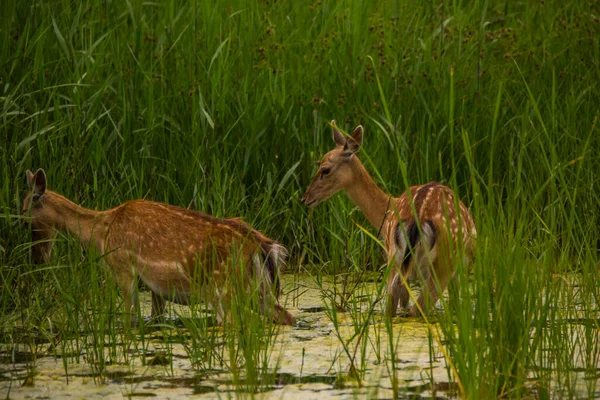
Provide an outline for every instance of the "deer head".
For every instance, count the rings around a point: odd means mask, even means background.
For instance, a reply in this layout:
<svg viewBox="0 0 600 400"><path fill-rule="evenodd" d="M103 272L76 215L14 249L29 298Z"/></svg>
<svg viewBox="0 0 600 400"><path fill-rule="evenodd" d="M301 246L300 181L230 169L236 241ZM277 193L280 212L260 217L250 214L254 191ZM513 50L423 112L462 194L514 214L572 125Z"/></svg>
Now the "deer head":
<svg viewBox="0 0 600 400"><path fill-rule="evenodd" d="M357 153L362 143L363 129L361 125L357 126L350 136L346 136L337 129L335 120L331 120L331 124L333 129L333 139L336 145L334 149L325 154L319 164L319 167L301 201L308 206L313 207L329 198L352 183L354 179L354 170L351 165L356 161L355 153Z"/></svg>
<svg viewBox="0 0 600 400"><path fill-rule="evenodd" d="M49 260L51 253L53 244L53 240L56 234L52 226L53 214L54 210L49 210L44 207L44 195L46 192L46 175L43 169L38 169L35 174L28 170L26 171L28 184L32 191L24 199L22 213L28 213L30 217L30 223L32 231L32 239L33 243L32 250L32 260L36 263L41 263Z"/></svg>

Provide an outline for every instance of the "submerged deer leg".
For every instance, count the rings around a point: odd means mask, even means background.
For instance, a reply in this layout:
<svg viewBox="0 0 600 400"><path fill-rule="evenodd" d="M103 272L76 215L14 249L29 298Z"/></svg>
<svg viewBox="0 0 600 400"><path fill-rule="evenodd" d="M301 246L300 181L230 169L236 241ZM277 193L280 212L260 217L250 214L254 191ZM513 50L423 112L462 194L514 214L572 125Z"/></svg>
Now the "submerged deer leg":
<svg viewBox="0 0 600 400"><path fill-rule="evenodd" d="M436 280L432 275L428 280L422 292L418 298L416 304L412 306L409 312L409 316L417 316L422 314L417 305L418 304L423 313L427 314L429 307L436 304L448 283L448 279L444 279L444 281Z"/></svg>
<svg viewBox="0 0 600 400"><path fill-rule="evenodd" d="M152 319L156 319L161 317L164 315L164 311L166 302L164 298L158 294L152 292L152 308L151 317Z"/></svg>
<svg viewBox="0 0 600 400"><path fill-rule="evenodd" d="M117 275L118 285L123 293L124 301L124 314L126 325L127 325L128 320L131 327L136 327L138 323L137 307L136 306L138 298L137 297L137 283L133 275L125 272Z"/></svg>
<svg viewBox="0 0 600 400"><path fill-rule="evenodd" d="M259 283L259 308L260 314L264 316L267 315L271 317L274 323L282 325L295 325L296 319L292 314L283 308L278 302L277 297L274 293L274 284L273 280L276 279L276 273L271 275L267 271L270 260L266 260L263 264L257 255L254 255L252 261L254 269L254 273ZM276 265L271 265L272 270L276 270Z"/></svg>
<svg viewBox="0 0 600 400"><path fill-rule="evenodd" d="M386 315L390 317L394 317L397 315L398 307L403 310L407 308L410 298L409 291L406 285L402 281L400 274L396 271L393 271L388 280L388 301L386 305Z"/></svg>
<svg viewBox="0 0 600 400"><path fill-rule="evenodd" d="M397 312L398 303L402 298L402 289L406 290L406 296L408 293L402 282L401 278L395 265L392 265L392 269L388 278L387 287L387 291L386 316L391 317L395 317Z"/></svg>
<svg viewBox="0 0 600 400"><path fill-rule="evenodd" d="M398 307L401 309L406 309L408 305L410 297L408 288L402 281L400 274L394 270L388 279L388 284L387 288L388 292L388 298L386 306L386 316L390 317L394 317L397 315Z"/></svg>
<svg viewBox="0 0 600 400"><path fill-rule="evenodd" d="M124 303L123 301L125 327L129 325L132 327L136 327L138 323L137 308L136 306L137 300L138 283L134 267L128 258L119 256L119 252L117 251L107 255L105 260L109 266L110 266L117 284L123 294Z"/></svg>
<svg viewBox="0 0 600 400"><path fill-rule="evenodd" d="M439 258L434 261L434 267L432 272L428 278L426 283L417 301L417 303L412 306L409 312L409 316L416 316L421 315L421 312L417 306L418 305L425 315L428 311L428 308L434 306L448 285L449 282L453 275L452 269L448 267L447 261Z"/></svg>
<svg viewBox="0 0 600 400"><path fill-rule="evenodd" d="M274 323L282 325L295 325L296 321L296 318L280 304L271 291L271 286L266 283L262 284L261 283L259 305L259 310L261 315L271 317Z"/></svg>
<svg viewBox="0 0 600 400"><path fill-rule="evenodd" d="M215 314L216 319L216 323L221 326L225 325L226 322L231 322L231 296L226 293L221 292L218 288L215 288L214 297L210 302L212 305L213 311ZM226 299L228 303L228 311L225 310L225 303Z"/></svg>
<svg viewBox="0 0 600 400"><path fill-rule="evenodd" d="M410 297L409 295L409 291L406 285L402 284L399 291L399 307L402 309L406 309L408 305Z"/></svg>
<svg viewBox="0 0 600 400"><path fill-rule="evenodd" d="M289 325L294 326L296 323L296 319L290 312L283 308L279 303L275 303L274 307L274 311L273 318L274 322L281 325Z"/></svg>
<svg viewBox="0 0 600 400"><path fill-rule="evenodd" d="M294 326L296 323L296 319L292 314L279 304L277 299L274 295L270 278L265 277L261 281L260 294L260 298L259 302L260 306L260 312L263 316L271 313L267 310L272 307L272 314L271 316L274 323L282 325L290 325Z"/></svg>

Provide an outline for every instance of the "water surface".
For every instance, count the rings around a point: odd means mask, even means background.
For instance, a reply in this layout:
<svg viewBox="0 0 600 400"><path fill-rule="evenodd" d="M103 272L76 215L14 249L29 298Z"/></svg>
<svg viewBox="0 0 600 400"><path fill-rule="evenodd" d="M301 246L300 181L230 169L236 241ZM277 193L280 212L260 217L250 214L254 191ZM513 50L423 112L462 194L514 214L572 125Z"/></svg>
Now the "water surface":
<svg viewBox="0 0 600 400"><path fill-rule="evenodd" d="M352 288L354 301L345 306L349 312L337 311L333 316L330 302L323 299L334 290L331 281L317 282L309 276L285 275L282 280L288 291L288 309L297 316L297 327L279 327L269 354L268 372L262 371L264 383L258 387L257 398L333 398L340 399L356 397L393 398L393 384L390 374L393 358L399 396L407 398L458 398L458 387L453 381L439 343L444 343L437 335L435 325L429 327L422 318L397 318L393 321L392 346L380 315L378 303L374 301L377 288L376 280ZM182 340L172 340L176 336L165 337L165 329L153 331L146 335L146 340L126 349L127 357L119 356L100 373L91 360L93 355L81 352L78 359L72 354L60 354L51 343L41 343L34 349L27 345L3 346L0 367L0 396L14 398L79 398L134 397L171 398L190 396L199 398L236 397L249 391L243 367L234 374L226 368L207 368L194 362L190 355L189 333L182 327L189 313L188 307L171 306L172 320L168 320L184 335ZM146 292L141 295L144 315L149 315L151 296ZM211 346L219 346L219 327L214 327L217 339ZM222 352L224 365L231 365L226 352ZM109 348L114 337L105 337L105 345ZM89 335L86 340L98 340ZM367 318L372 308L372 318Z"/></svg>

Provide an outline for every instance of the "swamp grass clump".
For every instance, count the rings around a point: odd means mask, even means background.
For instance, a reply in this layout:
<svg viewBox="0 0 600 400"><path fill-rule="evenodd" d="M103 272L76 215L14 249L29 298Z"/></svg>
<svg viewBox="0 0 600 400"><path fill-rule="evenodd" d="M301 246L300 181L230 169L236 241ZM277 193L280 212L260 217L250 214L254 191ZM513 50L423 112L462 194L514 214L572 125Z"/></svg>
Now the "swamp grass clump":
<svg viewBox="0 0 600 400"><path fill-rule="evenodd" d="M133 336L122 325L123 299L98 255L65 236L58 236L51 262L37 267L30 260L31 235L19 210L27 190L23 177L27 169L43 167L52 178L53 189L91 209L108 209L131 199L144 198L202 211L218 217L241 215L248 223L291 249L289 269L319 276L385 274L385 259L363 216L341 195L309 213L299 200L314 171L314 162L331 144L329 121L334 118L344 131L361 123L369 137L359 155L379 186L397 196L408 186L435 180L451 187L470 209L478 229L477 251L472 266L458 266L455 279L428 324L431 333L430 358L438 357L440 340L448 376L462 398L598 397L600 284L598 278L600 230L598 92L600 40L597 2L443 2L439 3L318 1L314 2L129 2L36 0L7 2L0 17L0 343L13 360L25 359L32 372L18 382L35 383L35 366L46 350L61 362L67 375L81 362L91 366L100 385L114 364L143 365L156 357L150 344L157 331L167 343L180 341L200 373L222 368L236 375L240 390L256 392L267 386L278 363L275 327L243 312L226 332L210 326L200 305L180 327L168 321L152 329L139 328ZM373 347L376 361L388 363L394 393L403 393L403 382L393 377L403 365L382 356L402 346L402 318L381 323L377 287L357 287L325 299L332 319L348 316L356 335L352 341L341 335L340 346L357 355L352 367L359 378L371 360L360 358ZM174 371L170 347L164 344L168 370ZM339 375L348 375L352 364L337 363ZM302 305L302 291L292 291L294 306Z"/></svg>

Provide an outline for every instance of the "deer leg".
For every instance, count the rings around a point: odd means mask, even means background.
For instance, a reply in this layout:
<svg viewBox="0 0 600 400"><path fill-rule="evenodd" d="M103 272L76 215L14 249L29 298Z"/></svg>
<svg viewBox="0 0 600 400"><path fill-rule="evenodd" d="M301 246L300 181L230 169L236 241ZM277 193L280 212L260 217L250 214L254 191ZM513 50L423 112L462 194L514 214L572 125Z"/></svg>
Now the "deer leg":
<svg viewBox="0 0 600 400"><path fill-rule="evenodd" d="M124 306L125 324L135 328L138 323L138 319L136 307L137 301L137 283L135 279L135 276L127 271L124 272L117 275L118 285L123 293L124 301Z"/></svg>
<svg viewBox="0 0 600 400"><path fill-rule="evenodd" d="M417 300L417 303L412 306L409 312L409 316L417 316L421 314L421 312L417 306L418 305L425 315L429 308L435 305L439 299L441 295L448 285L449 282L453 275L450 270L441 272L439 268L435 268L433 272L427 280L426 284L423 288L422 292ZM435 264L439 267L441 263L438 258Z"/></svg>
<svg viewBox="0 0 600 400"><path fill-rule="evenodd" d="M392 270L388 278L387 287L387 293L386 316L389 317L394 317L396 316L398 304L402 297L403 293L403 288L406 293L405 296L408 296L408 292L406 288L403 284L400 276L395 266L392 266Z"/></svg>
<svg viewBox="0 0 600 400"><path fill-rule="evenodd" d="M264 316L268 313L265 312L272 307L273 313L271 316L275 324L286 325L294 326L296 323L296 318L282 306L278 302L273 293L271 279L263 274L260 275L260 293L259 306L260 314Z"/></svg>
<svg viewBox="0 0 600 400"><path fill-rule="evenodd" d="M215 308L216 308L215 315L216 313L216 319L217 325L223 326L228 319L223 307L222 304L218 304Z"/></svg>
<svg viewBox="0 0 600 400"><path fill-rule="evenodd" d="M387 315L392 317L396 316L398 307L403 310L407 308L410 298L408 287L403 283L400 275L397 272L392 282L388 284L388 291L391 295L390 294L388 298Z"/></svg>
<svg viewBox="0 0 600 400"><path fill-rule="evenodd" d="M152 292L152 309L151 318L154 319L158 318L164 315L164 311L166 302L164 298L156 293Z"/></svg>
<svg viewBox="0 0 600 400"><path fill-rule="evenodd" d="M267 304L272 305L273 309L273 315L272 313L273 322L277 324L294 326L296 323L296 318L288 311L282 306L278 302L270 292L270 288L261 288L260 311L261 315L266 315Z"/></svg>
<svg viewBox="0 0 600 400"><path fill-rule="evenodd" d="M410 296L409 295L409 291L406 285L402 284L399 290L399 305L401 309L405 309L407 308Z"/></svg>
<svg viewBox="0 0 600 400"><path fill-rule="evenodd" d="M216 319L216 323L221 326L225 325L226 322L231 322L231 312L225 310L225 298L229 296L225 293L221 293L217 288L214 294L216 294L212 301L212 307L215 314ZM229 310L231 305L229 303Z"/></svg>
<svg viewBox="0 0 600 400"><path fill-rule="evenodd" d="M261 315L266 316L272 317L273 322L277 324L294 326L296 323L296 318L288 311L282 306L278 302L271 293L265 293L261 293L260 305L259 309ZM272 308L272 314L266 311Z"/></svg>
<svg viewBox="0 0 600 400"><path fill-rule="evenodd" d="M295 316L285 309L278 303L275 303L274 310L274 322L278 324L283 325L296 326L296 320Z"/></svg>

